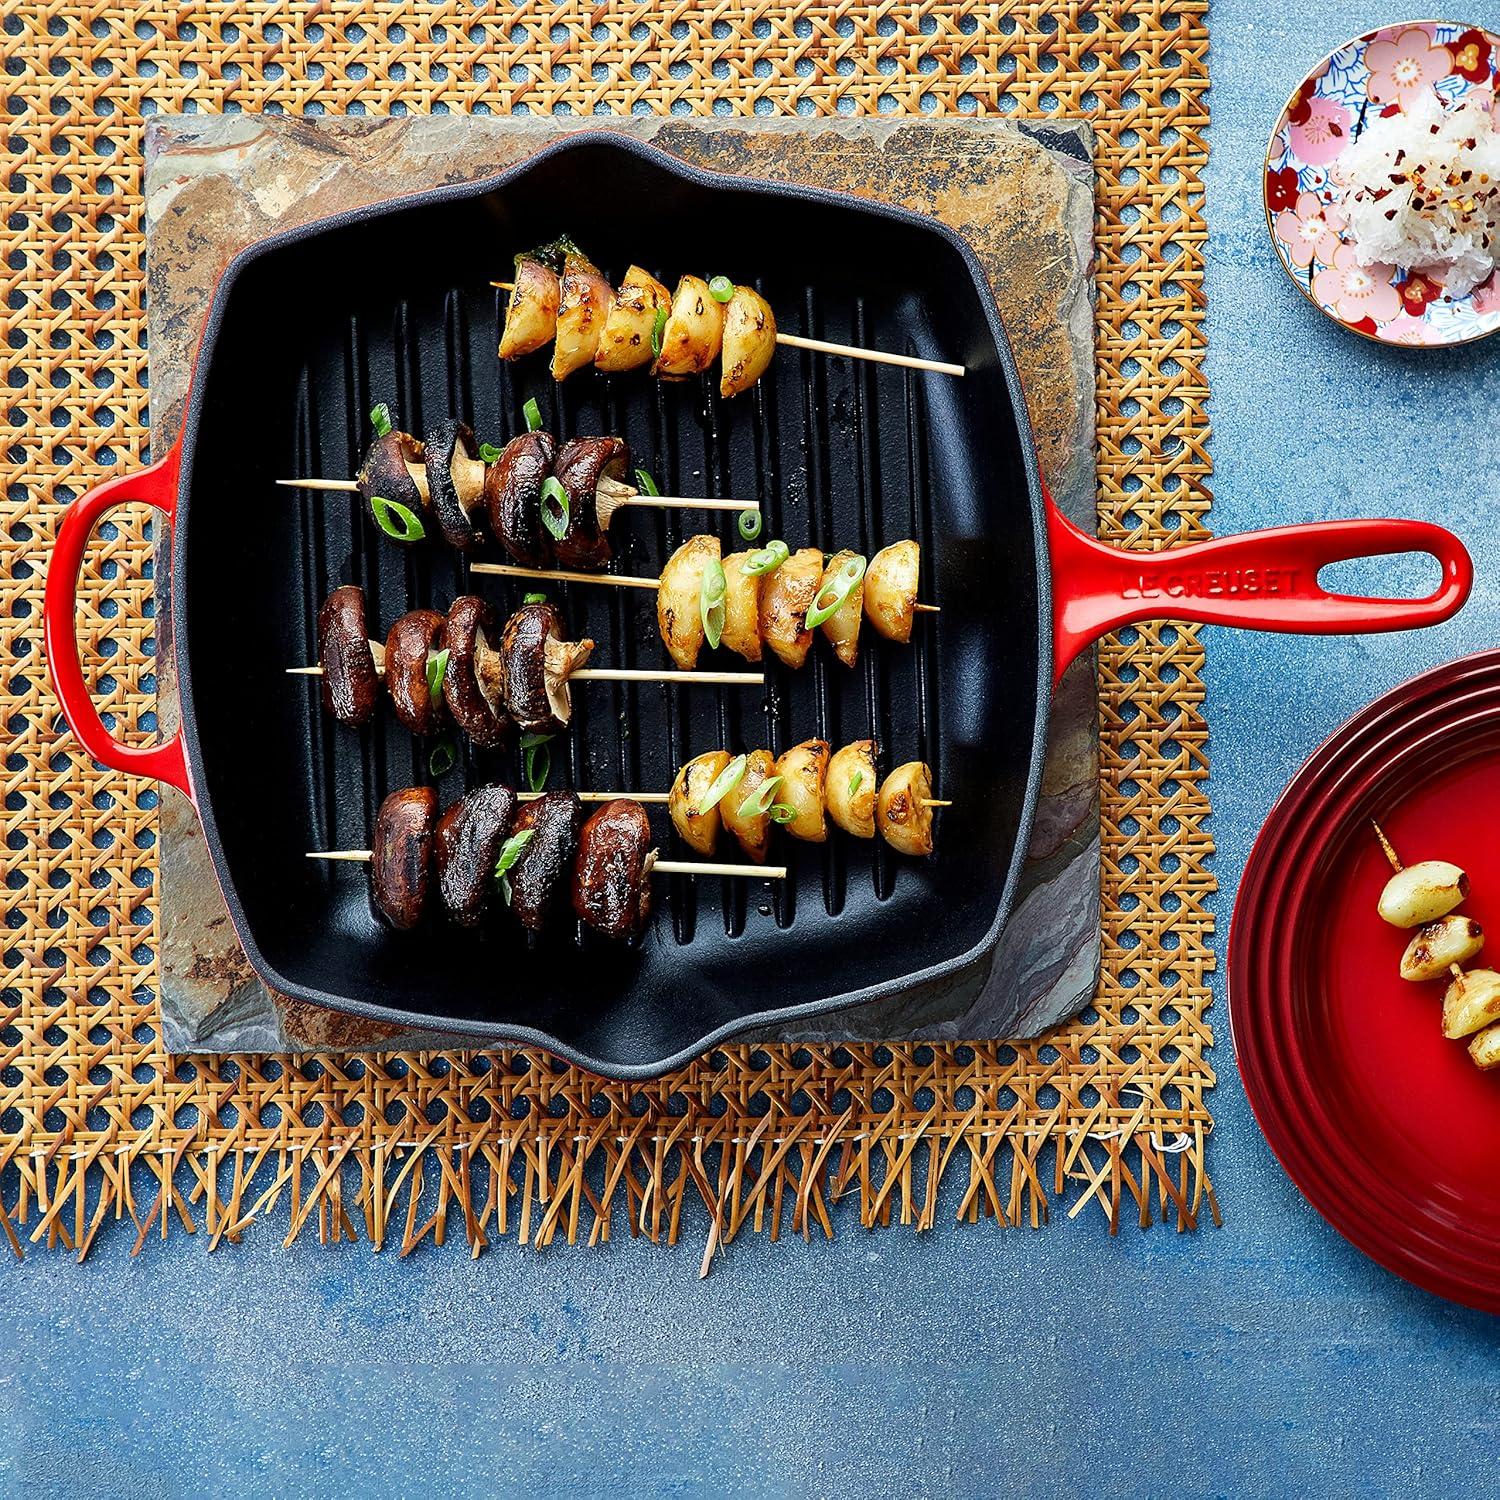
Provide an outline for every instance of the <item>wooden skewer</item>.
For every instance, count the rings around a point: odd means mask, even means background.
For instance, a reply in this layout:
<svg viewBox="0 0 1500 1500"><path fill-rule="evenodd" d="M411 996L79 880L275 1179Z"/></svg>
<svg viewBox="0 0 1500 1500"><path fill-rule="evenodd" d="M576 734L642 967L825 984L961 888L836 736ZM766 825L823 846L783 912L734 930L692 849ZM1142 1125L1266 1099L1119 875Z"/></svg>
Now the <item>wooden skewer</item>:
<svg viewBox="0 0 1500 1500"><path fill-rule="evenodd" d="M751 499L717 498L633 494L611 500L608 508L612 510L621 507L676 508L739 513L760 510L760 501ZM359 489L355 480L327 478L283 478L275 481L281 487L305 490L355 493Z"/></svg>
<svg viewBox="0 0 1500 1500"><path fill-rule="evenodd" d="M732 863L655 860L650 867L653 873L699 876L741 876L760 879L786 879L788 874L786 866L778 866ZM357 863L370 863L374 857L371 850L338 850L334 851L307 851L306 858L318 860Z"/></svg>
<svg viewBox="0 0 1500 1500"><path fill-rule="evenodd" d="M1399 872L1403 869L1403 865L1383 830L1377 821L1371 819L1372 827L1385 855L1395 872Z"/></svg>
<svg viewBox="0 0 1500 1500"><path fill-rule="evenodd" d="M777 331L776 342L788 347L913 369L962 377L966 374L966 367L961 364L887 352L784 333ZM514 282L496 280L489 283L494 288L510 291L514 289Z"/></svg>
<svg viewBox="0 0 1500 1500"><path fill-rule="evenodd" d="M726 685L763 685L765 680L762 673L744 671L584 668L568 673L568 681L683 682ZM319 677L325 674L321 665L287 667L286 674ZM383 667L377 665L377 674L383 675Z"/></svg>

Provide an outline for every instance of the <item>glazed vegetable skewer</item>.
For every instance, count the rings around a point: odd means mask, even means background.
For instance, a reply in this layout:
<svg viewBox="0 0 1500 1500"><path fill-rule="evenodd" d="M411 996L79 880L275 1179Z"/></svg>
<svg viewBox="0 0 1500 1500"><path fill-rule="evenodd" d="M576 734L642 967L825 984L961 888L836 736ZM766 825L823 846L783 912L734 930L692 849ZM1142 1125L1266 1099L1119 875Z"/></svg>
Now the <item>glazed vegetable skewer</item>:
<svg viewBox="0 0 1500 1500"><path fill-rule="evenodd" d="M670 682L728 685L764 685L764 673L703 670L687 672L679 670L604 668L581 668L567 673L569 681ZM324 677L326 669L319 664L284 668L286 674L314 677ZM376 673L384 676L384 667L377 662ZM371 641L372 648L383 643Z"/></svg>
<svg viewBox="0 0 1500 1500"><path fill-rule="evenodd" d="M655 874L668 874L785 879L788 873L786 867L739 863L659 860L652 861L651 872ZM373 850L334 850L330 851L306 851L306 859L332 862L371 863L374 857ZM625 799L616 794L579 794L580 799L597 801L642 800L639 793Z"/></svg>
<svg viewBox="0 0 1500 1500"><path fill-rule="evenodd" d="M609 508L632 507L670 509L674 508L739 513L760 510L759 500L655 495L636 493L613 499ZM354 479L282 478L275 481L278 486L313 491L360 493L360 484Z"/></svg>

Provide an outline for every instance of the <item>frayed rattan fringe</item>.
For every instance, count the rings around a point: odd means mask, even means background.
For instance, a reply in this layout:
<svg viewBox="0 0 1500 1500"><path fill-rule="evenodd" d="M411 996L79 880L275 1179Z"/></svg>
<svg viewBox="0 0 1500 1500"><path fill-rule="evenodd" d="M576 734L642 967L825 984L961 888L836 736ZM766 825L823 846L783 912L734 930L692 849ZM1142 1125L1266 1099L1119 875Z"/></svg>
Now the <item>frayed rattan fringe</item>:
<svg viewBox="0 0 1500 1500"><path fill-rule="evenodd" d="M1001 1129L961 1132L748 1135L726 1144L705 1141L685 1116L674 1130L657 1124L628 1138L608 1119L587 1135L481 1135L464 1145L427 1141L277 1152L234 1145L116 1152L14 1154L0 1164L0 1230L19 1259L31 1245L86 1256L104 1231L134 1233L133 1254L174 1231L203 1235L209 1249L238 1240L256 1223L275 1223L285 1246L312 1235L322 1244L365 1239L375 1251L396 1247L401 1255L462 1237L473 1256L506 1236L539 1251L558 1242L598 1244L621 1232L676 1246L690 1205L701 1204L709 1219L701 1271L743 1232L834 1236L837 1221L854 1218L865 1229L898 1224L925 1232L949 1212L939 1201L947 1185L955 1221L1038 1228L1059 1208L1072 1218L1093 1207L1105 1214L1112 1234L1125 1222L1170 1224L1181 1233L1222 1219L1204 1164L1205 1132L1165 1140L1147 1130L1118 1137L1093 1134L1015 1136Z"/></svg>

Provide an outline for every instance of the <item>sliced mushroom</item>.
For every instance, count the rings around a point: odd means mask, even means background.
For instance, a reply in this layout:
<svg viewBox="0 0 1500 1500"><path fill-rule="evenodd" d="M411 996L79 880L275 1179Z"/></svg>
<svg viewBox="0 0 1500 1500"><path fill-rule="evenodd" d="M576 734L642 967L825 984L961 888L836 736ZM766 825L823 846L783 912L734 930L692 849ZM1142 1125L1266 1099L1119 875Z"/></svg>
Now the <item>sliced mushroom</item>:
<svg viewBox="0 0 1500 1500"><path fill-rule="evenodd" d="M1403 979L1420 982L1443 977L1454 963L1461 965L1480 951L1484 944L1483 930L1478 923L1469 918L1454 913L1424 924L1417 929L1401 959L1400 974Z"/></svg>
<svg viewBox="0 0 1500 1500"><path fill-rule="evenodd" d="M555 330L555 341L551 370L554 380L560 381L579 368L592 364L614 293L598 268L575 246L564 257Z"/></svg>
<svg viewBox="0 0 1500 1500"><path fill-rule="evenodd" d="M870 560L863 583L864 611L874 627L887 638L904 643L910 642L919 583L920 547L914 540L902 540L882 549Z"/></svg>
<svg viewBox="0 0 1500 1500"><path fill-rule="evenodd" d="M717 536L698 535L690 538L674 552L661 572L657 594L658 623L662 640L676 665L686 671L694 668L705 637L701 606L704 575L720 557L721 547Z"/></svg>
<svg viewBox="0 0 1500 1500"><path fill-rule="evenodd" d="M482 521L486 466L479 457L474 433L465 423L451 419L440 424L430 432L424 446L426 475L432 508L445 540L458 550L468 550L483 540L483 534L476 522L476 517Z"/></svg>
<svg viewBox="0 0 1500 1500"><path fill-rule="evenodd" d="M618 373L638 368L654 359L653 338L658 309L665 313L671 306L671 295L662 284L637 265L631 265L611 302L594 358L595 368L607 373Z"/></svg>
<svg viewBox="0 0 1500 1500"><path fill-rule="evenodd" d="M759 748L747 754L745 773L738 784L719 803L723 825L738 841L745 854L756 863L764 863L769 848L771 825L769 808L776 799L775 793L768 798L763 796L763 784L776 775L775 762L769 751ZM757 812L756 807L759 800L766 800L766 809Z"/></svg>
<svg viewBox="0 0 1500 1500"><path fill-rule="evenodd" d="M827 778L831 752L828 741L812 739L786 750L776 761L775 772L783 778L776 801L792 809L793 817L782 825L790 835L804 841L819 843L826 841Z"/></svg>
<svg viewBox="0 0 1500 1500"><path fill-rule="evenodd" d="M516 256L514 279L499 350L499 358L512 360L538 350L551 341L556 333L561 290L557 271L541 257L544 251Z"/></svg>
<svg viewBox="0 0 1500 1500"><path fill-rule="evenodd" d="M746 551L731 554L723 558L726 586L721 644L752 662L758 662L763 658L759 616L762 575L747 573L744 567L754 554Z"/></svg>
<svg viewBox="0 0 1500 1500"><path fill-rule="evenodd" d="M380 522L373 502L377 499L403 507L420 521L430 502L424 445L409 433L393 430L375 439L367 451L355 478L358 491L378 526ZM391 538L409 546L423 539L421 535Z"/></svg>
<svg viewBox="0 0 1500 1500"><path fill-rule="evenodd" d="M619 484L629 466L630 456L628 445L616 436L575 438L564 443L558 452L553 472L568 498L569 511L566 531L553 545L558 565L581 569L604 568L611 556L611 549L601 527L598 500L601 485Z"/></svg>
<svg viewBox="0 0 1500 1500"><path fill-rule="evenodd" d="M352 726L362 725L371 719L380 696L380 679L367 631L364 590L357 585L346 585L334 590L320 608L318 619L319 662L322 667L321 691L324 708L340 722Z"/></svg>
<svg viewBox="0 0 1500 1500"><path fill-rule="evenodd" d="M768 303L751 287L737 284L725 310L722 342L721 397L730 398L750 388L763 375L775 352L777 331L774 315Z"/></svg>
<svg viewBox="0 0 1500 1500"><path fill-rule="evenodd" d="M832 645L836 655L843 664L851 668L856 666L863 605L864 581L863 576L853 586L837 609L819 627ZM847 549L834 554L824 569L815 598L821 601L823 589L831 589L838 582L841 571L850 565L863 564L859 554Z"/></svg>
<svg viewBox="0 0 1500 1500"><path fill-rule="evenodd" d="M450 919L462 928L478 927L495 889L495 868L516 812L517 800L512 789L499 783L476 787L444 812L435 829L435 859L440 897Z"/></svg>
<svg viewBox="0 0 1500 1500"><path fill-rule="evenodd" d="M814 636L804 623L823 576L823 554L817 548L804 548L792 553L779 567L765 577L760 593L760 627L762 640L784 664L794 669L803 666Z"/></svg>
<svg viewBox="0 0 1500 1500"><path fill-rule="evenodd" d="M572 792L555 792L521 806L513 821L511 837L529 832L531 836L506 878L510 893L510 905L521 924L530 931L540 932L562 897L569 892L584 812L580 799Z"/></svg>
<svg viewBox="0 0 1500 1500"><path fill-rule="evenodd" d="M1456 975L1445 992L1443 1006L1443 1035L1450 1039L1458 1039L1471 1034L1500 1019L1500 974L1491 969L1475 969Z"/></svg>
<svg viewBox="0 0 1500 1500"><path fill-rule="evenodd" d="M721 827L721 812L717 803L705 812L701 810L704 797L714 781L732 760L726 750L712 750L693 758L679 769L669 795L669 814L675 829L692 850L704 854L712 853L716 845Z"/></svg>
<svg viewBox="0 0 1500 1500"><path fill-rule="evenodd" d="M630 941L644 930L651 907L650 870L652 859L652 834L646 810L639 802L620 798L600 806L582 826L572 885L572 903L575 914L591 929L614 941Z"/></svg>
<svg viewBox="0 0 1500 1500"><path fill-rule="evenodd" d="M375 904L391 925L399 930L410 930L419 924L426 909L431 882L434 829L437 818L437 793L433 787L410 787L393 792L384 799L377 813L372 844L371 881Z"/></svg>
<svg viewBox="0 0 1500 1500"><path fill-rule="evenodd" d="M877 823L887 842L901 853L924 858L933 852L934 844L932 831L933 813L929 803L932 796L931 770L925 762L913 761L898 766L888 775L880 788L877 804Z"/></svg>
<svg viewBox="0 0 1500 1500"><path fill-rule="evenodd" d="M713 297L706 282L695 276L685 275L680 280L672 299L671 309L662 333L660 352L652 372L661 379L681 379L707 371L720 352L724 329L724 308Z"/></svg>
<svg viewBox="0 0 1500 1500"><path fill-rule="evenodd" d="M873 740L864 739L842 747L832 755L828 767L826 786L828 814L841 829L855 837L871 839L875 836L875 816L879 786L875 763L875 745Z"/></svg>
<svg viewBox="0 0 1500 1500"><path fill-rule="evenodd" d="M440 650L439 641L445 625L444 615L429 609L417 609L400 616L390 629L385 648L385 667L386 683L398 720L412 733L423 736L436 734L442 725L444 714L441 688L434 692L429 681L428 662Z"/></svg>
<svg viewBox="0 0 1500 1500"><path fill-rule="evenodd" d="M540 430L518 435L506 444L495 464L488 466L484 493L491 534L498 540L515 563L521 566L540 567L549 564L552 544L541 518L541 497L543 484L552 471L557 452L556 442L551 434Z"/></svg>
<svg viewBox="0 0 1500 1500"><path fill-rule="evenodd" d="M571 717L570 674L586 661L594 646L593 640L565 641L562 615L556 604L535 603L523 606L506 622L500 644L506 709L522 731L534 734L553 734L566 727Z"/></svg>
<svg viewBox="0 0 1500 1500"><path fill-rule="evenodd" d="M482 749L500 748L508 741L513 725L503 706L503 687L496 693L494 677L499 670L500 654L489 645L497 630L497 618L493 607L479 596L465 595L456 599L450 608L441 636L441 648L449 652L442 684L442 698L456 726ZM481 663L489 682L481 678Z"/></svg>

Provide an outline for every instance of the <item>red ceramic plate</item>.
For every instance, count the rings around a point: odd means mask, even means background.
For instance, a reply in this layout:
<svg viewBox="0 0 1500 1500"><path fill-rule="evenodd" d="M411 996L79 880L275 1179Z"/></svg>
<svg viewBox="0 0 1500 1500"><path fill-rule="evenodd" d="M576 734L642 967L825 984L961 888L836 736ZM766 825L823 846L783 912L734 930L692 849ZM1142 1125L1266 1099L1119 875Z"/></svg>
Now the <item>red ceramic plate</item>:
<svg viewBox="0 0 1500 1500"><path fill-rule="evenodd" d="M1377 817L1402 859L1448 858L1469 871L1473 893L1462 908L1490 933L1489 949L1478 962L1500 968L1500 652L1492 650L1423 674L1373 704L1347 723L1309 759L1276 803L1251 855L1238 897L1229 946L1228 982L1232 1039L1250 1103L1274 1153L1311 1204L1352 1243L1395 1273L1444 1298L1500 1314L1500 1070L1483 1074L1471 1063L1465 1043L1445 1040L1440 1027L1442 984L1407 984L1396 973L1407 935L1379 920L1375 902L1390 872L1370 825Z"/></svg>

